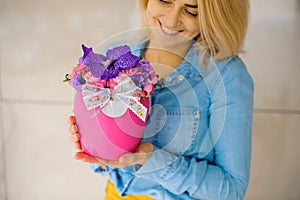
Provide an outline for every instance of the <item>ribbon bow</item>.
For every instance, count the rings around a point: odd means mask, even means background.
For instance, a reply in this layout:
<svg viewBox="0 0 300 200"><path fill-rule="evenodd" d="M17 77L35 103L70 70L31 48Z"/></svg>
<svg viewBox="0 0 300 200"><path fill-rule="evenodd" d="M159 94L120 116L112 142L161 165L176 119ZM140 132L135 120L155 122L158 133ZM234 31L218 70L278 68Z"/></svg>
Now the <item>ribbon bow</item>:
<svg viewBox="0 0 300 200"><path fill-rule="evenodd" d="M83 99L86 106L87 110L91 110L97 107L103 108L111 101L117 99L121 102L134 113L138 117L145 122L147 112L147 108L139 102L140 98L133 95L141 91L141 89L135 85L131 78L128 77L123 80L116 86L114 88L114 93L108 88L101 88L93 85L87 84L83 85L82 88Z"/></svg>

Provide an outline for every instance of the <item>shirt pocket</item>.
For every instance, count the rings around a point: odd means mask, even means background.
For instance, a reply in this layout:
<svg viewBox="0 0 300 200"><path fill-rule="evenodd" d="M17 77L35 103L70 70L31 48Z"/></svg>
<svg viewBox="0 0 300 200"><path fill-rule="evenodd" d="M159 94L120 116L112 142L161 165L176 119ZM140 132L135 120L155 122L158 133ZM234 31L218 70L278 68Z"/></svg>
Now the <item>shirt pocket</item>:
<svg viewBox="0 0 300 200"><path fill-rule="evenodd" d="M153 144L158 147L179 155L192 150L195 143L195 139L199 123L200 113L199 108L189 107L167 107L156 119L153 119L153 123L152 130L156 133L151 139Z"/></svg>

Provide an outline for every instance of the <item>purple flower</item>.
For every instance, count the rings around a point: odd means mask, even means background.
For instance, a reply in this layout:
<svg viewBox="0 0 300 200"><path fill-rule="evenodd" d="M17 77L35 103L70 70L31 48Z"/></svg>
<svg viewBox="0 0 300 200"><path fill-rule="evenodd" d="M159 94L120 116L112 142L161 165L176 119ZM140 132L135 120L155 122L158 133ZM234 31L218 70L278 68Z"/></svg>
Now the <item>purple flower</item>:
<svg viewBox="0 0 300 200"><path fill-rule="evenodd" d="M139 57L132 54L129 46L125 45L123 46L119 46L112 49L109 49L106 53L106 58L105 56L101 54L97 54L93 52L92 48L87 48L86 46L82 45L82 49L84 53L84 55L80 58L79 63L82 64L86 65L90 70L93 76L97 77L95 78L100 78L104 80L107 80L111 78L115 78L119 73L122 70L124 70L132 68L138 65L140 61Z"/></svg>
<svg viewBox="0 0 300 200"><path fill-rule="evenodd" d="M106 80L117 77L120 71L119 68L114 65L114 62L112 62L103 73L101 77L102 80Z"/></svg>
<svg viewBox="0 0 300 200"><path fill-rule="evenodd" d="M84 54L81 58L80 56L79 63L80 64L82 64L88 55L93 52L92 49L93 48L90 48L86 47L83 43L82 45L82 49L84 53Z"/></svg>
<svg viewBox="0 0 300 200"><path fill-rule="evenodd" d="M116 47L107 51L106 56L109 60L114 61L116 61L114 65L115 65L115 68L119 68L119 70L127 69L131 68L135 66L139 63L140 59L139 57L132 54L129 46L126 45L122 46Z"/></svg>
<svg viewBox="0 0 300 200"><path fill-rule="evenodd" d="M77 91L81 91L81 88L84 83L85 85L85 80L83 79L81 75L79 75L75 77L71 80L72 87L76 89Z"/></svg>
<svg viewBox="0 0 300 200"><path fill-rule="evenodd" d="M156 78L151 76L155 75L155 74L151 65L149 61L140 61L138 65L136 67L129 69L128 69L124 72L130 77L131 77L135 84L139 87L143 89L144 85L145 85L150 82L154 82L157 81L153 79Z"/></svg>
<svg viewBox="0 0 300 200"><path fill-rule="evenodd" d="M106 52L106 57L110 60L116 60L121 56L130 52L131 52L130 47L126 45L122 46L116 47L112 49L111 49Z"/></svg>
<svg viewBox="0 0 300 200"><path fill-rule="evenodd" d="M82 46L82 47L84 54L80 61L87 66L88 66L93 75L97 78L101 78L101 77L108 66L109 64L109 62L106 57L100 54L97 54L93 52L92 48L88 48L83 45Z"/></svg>
<svg viewBox="0 0 300 200"><path fill-rule="evenodd" d="M101 77L108 66L109 62L107 62L107 60L104 56L100 54L96 54L92 52L88 56L84 61L84 64L89 67L89 68L93 75L97 78L101 78Z"/></svg>
<svg viewBox="0 0 300 200"><path fill-rule="evenodd" d="M116 68L125 69L133 68L135 66L139 63L140 59L139 57L132 54L130 53L132 52L129 52L125 54L120 56L117 60L116 59L115 66Z"/></svg>

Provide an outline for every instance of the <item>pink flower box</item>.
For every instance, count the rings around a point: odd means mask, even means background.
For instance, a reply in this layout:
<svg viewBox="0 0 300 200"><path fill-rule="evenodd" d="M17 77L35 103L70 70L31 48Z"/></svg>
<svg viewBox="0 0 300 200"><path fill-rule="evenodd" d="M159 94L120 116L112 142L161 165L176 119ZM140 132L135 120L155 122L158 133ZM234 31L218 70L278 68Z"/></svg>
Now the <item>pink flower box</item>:
<svg viewBox="0 0 300 200"><path fill-rule="evenodd" d="M126 45L116 47L107 51L105 55L94 53L92 48L88 48L82 45L84 55L79 59L79 63L72 70L72 74L66 74L64 81L69 83L76 91L74 98L73 110L80 135L80 141L83 152L96 157L109 160L118 160L121 155L127 152L133 152L138 146L148 119L149 105L149 98L154 91L154 87L158 82L158 78L149 62L136 55L132 54L130 47Z"/></svg>
<svg viewBox="0 0 300 200"><path fill-rule="evenodd" d="M74 103L74 112L77 126L78 126L81 137L81 142L82 150L86 153L93 156L104 159L113 160L117 160L123 154L127 152L133 152L138 145L143 134L146 123L136 116L131 110L127 109L124 115L115 118L107 116L106 114L101 111L99 112L99 107L92 110L88 111L83 101L82 92L76 92ZM149 100L150 99L146 98L140 101L147 108L149 108ZM92 117L95 113L98 113L96 116Z"/></svg>

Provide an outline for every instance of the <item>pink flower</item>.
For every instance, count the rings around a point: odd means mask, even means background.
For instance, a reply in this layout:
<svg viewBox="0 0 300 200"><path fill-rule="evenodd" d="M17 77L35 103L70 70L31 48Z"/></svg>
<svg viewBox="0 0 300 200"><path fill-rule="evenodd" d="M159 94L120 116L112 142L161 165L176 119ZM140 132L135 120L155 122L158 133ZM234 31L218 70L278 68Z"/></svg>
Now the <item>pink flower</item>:
<svg viewBox="0 0 300 200"><path fill-rule="evenodd" d="M142 91L138 90L133 94L132 95L133 97L140 98L141 96L141 92Z"/></svg>
<svg viewBox="0 0 300 200"><path fill-rule="evenodd" d="M106 87L106 80L104 80L94 77L90 71L86 73L84 77L86 81L87 84L89 84L97 86L102 88Z"/></svg>
<svg viewBox="0 0 300 200"><path fill-rule="evenodd" d="M143 73L143 68L139 67L135 67L133 68L132 68L125 70L125 73L129 76L138 75Z"/></svg>
<svg viewBox="0 0 300 200"><path fill-rule="evenodd" d="M142 90L142 95L143 97L147 97L151 96L154 91L154 85L150 83L147 83L144 87L143 92Z"/></svg>
<svg viewBox="0 0 300 200"><path fill-rule="evenodd" d="M159 81L157 76L153 70L149 75L148 82L149 83L154 84L154 85L158 83L158 81Z"/></svg>
<svg viewBox="0 0 300 200"><path fill-rule="evenodd" d="M118 76L114 78L112 78L107 81L109 81L108 83L110 88L112 89L116 86L123 80L127 77L126 74L125 74L122 72L120 72Z"/></svg>
<svg viewBox="0 0 300 200"><path fill-rule="evenodd" d="M81 74L81 75L85 75L88 71L88 67L86 65L82 64L77 64L76 68L73 69L71 75L70 74L70 79L72 79L77 76Z"/></svg>

